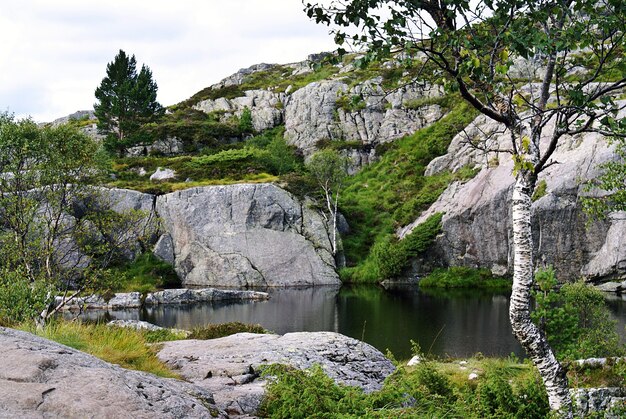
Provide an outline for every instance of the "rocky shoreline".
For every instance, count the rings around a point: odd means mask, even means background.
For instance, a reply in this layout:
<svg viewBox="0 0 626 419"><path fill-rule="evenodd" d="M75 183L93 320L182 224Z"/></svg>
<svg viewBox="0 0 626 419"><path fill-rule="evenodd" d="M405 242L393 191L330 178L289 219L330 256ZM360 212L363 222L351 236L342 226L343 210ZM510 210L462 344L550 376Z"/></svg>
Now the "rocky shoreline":
<svg viewBox="0 0 626 419"><path fill-rule="evenodd" d="M66 298L61 311L97 310L134 309L149 306L175 304L189 304L216 301L263 301L269 299L269 294L265 292L244 290L228 290L211 288L195 289L181 288L183 289L170 289L149 293L144 296L139 292L121 293L115 293L113 297L108 300L98 295L91 295L70 300ZM58 296L54 302L57 306L64 302L64 297Z"/></svg>

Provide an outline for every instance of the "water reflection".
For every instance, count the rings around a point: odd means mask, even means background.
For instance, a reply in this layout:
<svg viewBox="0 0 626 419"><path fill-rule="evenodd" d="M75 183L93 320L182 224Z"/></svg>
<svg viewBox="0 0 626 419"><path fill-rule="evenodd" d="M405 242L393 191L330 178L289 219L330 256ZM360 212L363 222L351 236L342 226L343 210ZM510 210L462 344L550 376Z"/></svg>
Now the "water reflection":
<svg viewBox="0 0 626 419"><path fill-rule="evenodd" d="M464 357L480 352L486 355L506 356L513 352L521 357L524 353L512 335L508 320L508 296L504 294L474 292L438 293L421 292L415 288L401 288L386 290L372 286L338 288L320 287L304 289L282 289L270 290L271 300L245 303L212 303L172 306L159 306L138 310L123 310L89 313L88 318L125 319L144 320L161 326L188 329L201 325L237 321L248 323L257 323L268 329L280 334L296 331L334 331L368 342L382 351L390 349L398 359L410 357L411 345L409 340L417 341L424 351L440 356Z"/></svg>

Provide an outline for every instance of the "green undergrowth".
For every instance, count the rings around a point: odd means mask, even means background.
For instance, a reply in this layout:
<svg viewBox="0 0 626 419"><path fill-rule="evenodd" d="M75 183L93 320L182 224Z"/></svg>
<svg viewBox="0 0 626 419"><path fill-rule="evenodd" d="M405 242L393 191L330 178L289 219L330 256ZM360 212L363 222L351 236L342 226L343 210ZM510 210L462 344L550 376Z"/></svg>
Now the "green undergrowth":
<svg viewBox="0 0 626 419"><path fill-rule="evenodd" d="M355 418L359 417L380 418L412 417L515 418L544 418L549 413L547 399L540 379L531 365L508 359L475 359L463 366L455 362L445 362L426 361L414 367L399 367L397 371L387 378L381 390L367 395L359 388L335 384L318 365L304 372L280 365L272 365L265 368L263 373L271 378L259 414L264 417L281 418ZM475 371L480 378L472 381L468 380L468 374Z"/></svg>
<svg viewBox="0 0 626 419"><path fill-rule="evenodd" d="M340 210L349 217L351 232L342 239L349 266L356 267L359 271L359 265L372 264L371 252L375 245L393 241L391 236L398 227L408 224L414 220L435 201L450 183L456 180L468 180L476 174L475 170L464 168L454 173L444 172L431 176L424 176L424 171L429 162L435 157L445 154L451 139L473 120L477 113L455 95L450 95L440 104L450 111L442 118L430 126L422 129L411 135L395 141L378 151L384 152L381 159L347 180L347 185L341 196ZM360 279L355 275L344 273L342 278L354 281Z"/></svg>
<svg viewBox="0 0 626 419"><path fill-rule="evenodd" d="M427 249L441 229L441 223L442 213L436 213L419 225L408 235L403 240L398 240L396 236L392 234L385 236L374 244L368 256L363 263L354 267L343 268L340 272L341 279L345 282L356 283L374 283L385 279L399 277L408 266L411 259Z"/></svg>
<svg viewBox="0 0 626 419"><path fill-rule="evenodd" d="M445 289L458 288L486 289L499 290L511 290L512 283L510 279L494 276L489 269L477 269L465 267L451 267L446 269L436 269L430 274L419 281L420 288L441 288Z"/></svg>
<svg viewBox="0 0 626 419"><path fill-rule="evenodd" d="M112 292L132 292L137 291L142 293L153 292L159 289L166 288L171 288L180 286L180 281L172 265L159 259L150 252L147 252L140 255L133 261L127 264L109 269L109 273L115 280L110 282L113 284Z"/></svg>
<svg viewBox="0 0 626 419"><path fill-rule="evenodd" d="M542 381L535 368L529 361L521 362L513 356L506 358L485 358L477 356L461 362L457 360L440 361L421 358L422 362L415 366L401 366L386 379L381 390L366 395L360 388L336 384L319 365L303 371L283 365L273 364L263 368L261 373L269 379L267 391L259 412L262 417L281 418L396 418L400 417L421 418L515 418L526 419L551 417L547 397ZM624 372L623 363L608 367L591 369L578 373L590 379L583 387L614 385L624 382L618 376ZM613 409L617 418L626 406L617 405ZM469 374L476 374L477 378L470 380ZM600 375L602 379L593 379Z"/></svg>
<svg viewBox="0 0 626 419"><path fill-rule="evenodd" d="M172 157L149 156L118 159L112 167L117 180L109 184L112 186L133 189L145 192L160 194L192 187L220 184L269 182L276 181L280 175L301 171L303 166L302 159L296 152L294 148L287 145L284 139L284 127L281 126L264 132L245 141L204 150L203 154ZM176 172L176 177L170 181L159 183L151 182L148 176L160 167L172 169ZM145 171L145 175L140 175L141 168Z"/></svg>

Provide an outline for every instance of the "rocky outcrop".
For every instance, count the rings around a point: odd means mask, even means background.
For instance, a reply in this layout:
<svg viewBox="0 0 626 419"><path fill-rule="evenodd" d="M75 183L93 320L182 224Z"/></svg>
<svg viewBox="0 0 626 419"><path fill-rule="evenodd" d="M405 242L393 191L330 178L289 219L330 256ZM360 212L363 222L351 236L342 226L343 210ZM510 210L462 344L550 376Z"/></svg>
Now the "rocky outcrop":
<svg viewBox="0 0 626 419"><path fill-rule="evenodd" d="M304 205L287 192L272 184L240 184L187 189L158 197L156 207L165 231L170 235L173 243L174 266L184 285L243 287L258 287L335 284L339 282L325 224L320 214Z"/></svg>
<svg viewBox="0 0 626 419"><path fill-rule="evenodd" d="M588 417L586 416L601 413L600 417L613 418L623 417L623 407L626 403L626 389L618 387L610 387L608 388L585 388L571 389L570 394L574 403L574 410L577 417Z"/></svg>
<svg viewBox="0 0 626 419"><path fill-rule="evenodd" d="M500 275L512 274L512 227L510 204L514 179L512 175L513 164L509 154L496 152L484 153L471 146L471 139L477 136L490 139L487 146L493 149L508 147L509 138L498 125L481 116L463 132L454 138L446 155L432 161L425 173L432 174L444 170L454 171L466 165L481 168L477 176L464 184L454 183L442 194L438 200L411 225L398 231L401 238L434 212L444 212L442 232L426 255L414 264L417 274L430 270L433 266L458 266L485 267ZM581 197L588 193L580 182L598 175L598 164L614 159L614 152L600 135L586 134L562 139L553 157L555 164L546 169L540 176L539 182L545 182L546 194L534 201L532 217L537 266L553 265L560 279L574 279L582 276L591 282L622 278L626 271L626 243L625 239L626 221L617 213L603 221L591 220L582 212Z"/></svg>
<svg viewBox="0 0 626 419"><path fill-rule="evenodd" d="M223 290L208 288L206 289L173 289L160 291L152 293L148 293L145 299L145 305L180 304L188 304L215 301L248 301L267 300L270 295L264 292L237 290Z"/></svg>
<svg viewBox="0 0 626 419"><path fill-rule="evenodd" d="M282 93L274 93L267 90L250 90L245 92L245 96L239 97L233 99L221 98L214 100L209 99L199 102L193 108L208 113L212 113L218 111L222 112L221 120L225 121L229 119L233 116L241 117L245 109L249 109L251 115L253 127L258 132L275 127L283 123L283 115L282 108L286 95Z"/></svg>
<svg viewBox="0 0 626 419"><path fill-rule="evenodd" d="M96 295L92 295L70 299L59 296L55 300L56 307L63 303L63 310L76 311L83 309L114 310L121 309L131 309L155 305L182 304L187 304L217 301L252 301L265 300L269 298L268 294L264 292L240 290L221 290L210 288L204 289L169 289L146 294L143 298L141 293L137 292L123 293L115 293L113 297L107 300L100 296Z"/></svg>
<svg viewBox="0 0 626 419"><path fill-rule="evenodd" d="M261 366L278 363L301 369L309 368L319 364L327 374L338 383L360 387L369 392L380 389L385 378L395 370L393 364L374 348L367 344L334 332L301 332L276 335L241 333L222 338L205 341L192 340L165 342L158 354L159 358L189 381L213 392L218 406L231 415L254 414L263 396L265 383L258 373Z"/></svg>
<svg viewBox="0 0 626 419"><path fill-rule="evenodd" d="M365 145L374 145L389 142L406 135L411 134L441 118L443 114L441 108L435 104L428 104L428 100L443 94L438 87L413 85L402 87L390 94L386 94L381 87L382 79L378 78L357 85L351 88L343 81L325 81L312 83L294 92L286 101L285 112L285 137L290 144L294 145L308 155L315 151L317 142L321 140L332 140L355 141Z"/></svg>
<svg viewBox="0 0 626 419"><path fill-rule="evenodd" d="M226 417L214 404L213 396L205 388L173 379L163 379L147 373L127 370L100 360L92 356L24 332L0 328L0 413L1 417L40 418L82 418L86 417L145 418L167 418L196 417L201 418Z"/></svg>

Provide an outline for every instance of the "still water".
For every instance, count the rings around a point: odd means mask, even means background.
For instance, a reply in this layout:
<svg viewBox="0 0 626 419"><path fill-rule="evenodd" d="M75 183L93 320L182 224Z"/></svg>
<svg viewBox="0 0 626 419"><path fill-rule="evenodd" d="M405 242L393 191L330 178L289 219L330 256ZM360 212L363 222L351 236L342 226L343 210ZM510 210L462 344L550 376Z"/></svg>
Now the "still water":
<svg viewBox="0 0 626 419"><path fill-rule="evenodd" d="M160 306L137 310L111 311L105 314L107 318L144 320L161 326L188 329L201 325L236 321L261 324L265 328L280 334L297 331L334 331L368 342L383 352L389 348L397 358L409 358L411 351L411 339L420 344L423 351L440 356L465 357L479 352L485 355L506 356L513 353L522 358L523 351L512 335L508 317L509 293L480 292L468 290L453 292L431 292L421 291L416 288L402 288L387 290L374 286L364 287L289 289L269 290L271 297L268 301L237 303L210 303L176 306ZM619 331L623 334L626 323L626 301L619 299L608 301L610 308L618 322ZM100 317L104 313L91 313Z"/></svg>

